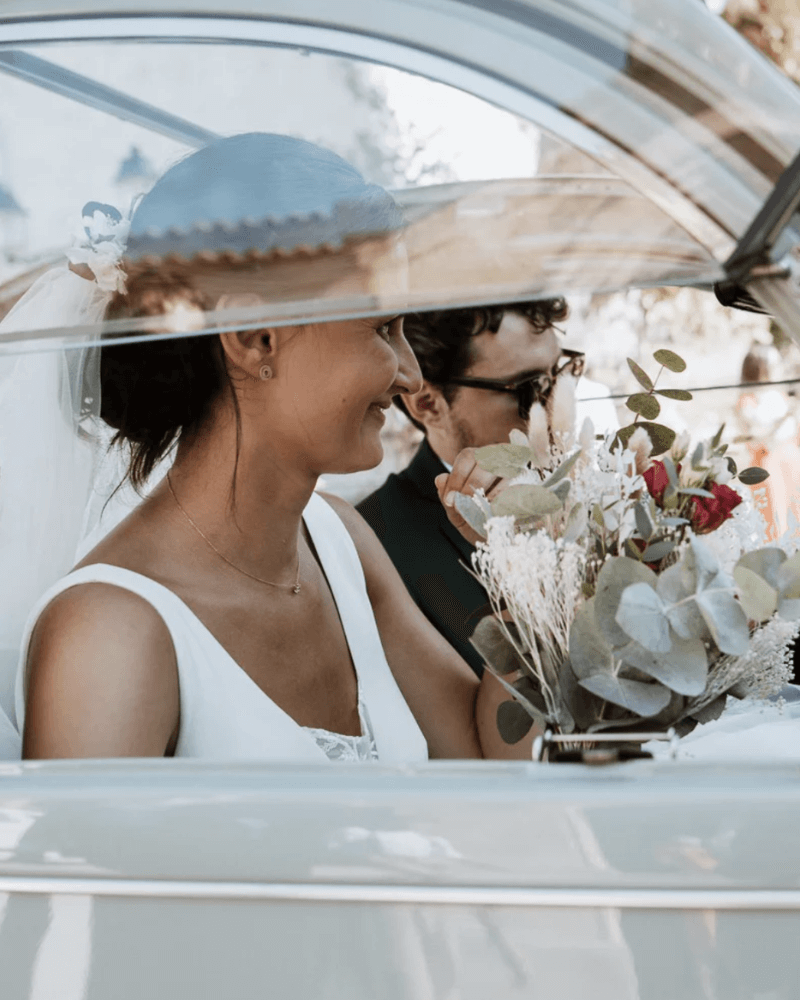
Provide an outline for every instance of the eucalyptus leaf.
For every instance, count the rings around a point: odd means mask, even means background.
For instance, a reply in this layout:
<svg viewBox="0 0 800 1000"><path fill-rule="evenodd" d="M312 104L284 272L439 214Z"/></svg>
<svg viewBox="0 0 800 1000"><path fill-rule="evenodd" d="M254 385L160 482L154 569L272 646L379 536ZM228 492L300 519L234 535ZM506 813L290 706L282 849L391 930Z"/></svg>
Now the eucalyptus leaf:
<svg viewBox="0 0 800 1000"><path fill-rule="evenodd" d="M749 641L748 619L741 605L729 591L720 589L706 589L696 595L694 599L711 633L713 639L720 651L732 655L742 655L747 652Z"/></svg>
<svg viewBox="0 0 800 1000"><path fill-rule="evenodd" d="M671 627L682 639L690 640L696 638L709 641L712 637L712 633L693 596L679 604L669 607L667 611L667 617Z"/></svg>
<svg viewBox="0 0 800 1000"><path fill-rule="evenodd" d="M649 513L647 505L641 502L636 504L634 511L637 529L642 538L648 540L652 535L654 531L654 525Z"/></svg>
<svg viewBox="0 0 800 1000"><path fill-rule="evenodd" d="M470 639L471 644L496 673L507 675L525 667L525 663L509 637L508 632L515 633L517 627L510 623L500 624L495 615L486 615L478 623Z"/></svg>
<svg viewBox="0 0 800 1000"><path fill-rule="evenodd" d="M746 485L751 486L759 484L769 478L769 472L759 467L749 467L738 473L738 477L739 481Z"/></svg>
<svg viewBox="0 0 800 1000"><path fill-rule="evenodd" d="M626 358L627 362L630 369L634 376L643 388L649 392L653 389L653 382L644 370L634 361L630 358Z"/></svg>
<svg viewBox="0 0 800 1000"><path fill-rule="evenodd" d="M796 599L800 598L800 551L791 556L784 562L780 566L777 573L777 583L781 597L789 599Z"/></svg>
<svg viewBox="0 0 800 1000"><path fill-rule="evenodd" d="M688 571L682 560L680 563L674 564L659 574L656 583L656 589L659 595L667 605L676 605L694 593L694 578L692 573Z"/></svg>
<svg viewBox="0 0 800 1000"><path fill-rule="evenodd" d="M611 674L601 673L579 680L580 685L599 697L646 718L655 715L666 707L671 699L671 692L659 683L648 684L636 681L622 679Z"/></svg>
<svg viewBox="0 0 800 1000"><path fill-rule="evenodd" d="M586 508L583 504L577 503L571 508L567 521L563 537L566 542L576 542L584 533L588 524L588 517Z"/></svg>
<svg viewBox="0 0 800 1000"><path fill-rule="evenodd" d="M502 702L498 705L496 716L497 727L501 737L506 744L512 745L517 743L527 735L533 725L534 721L523 705L516 701L510 700Z"/></svg>
<svg viewBox="0 0 800 1000"><path fill-rule="evenodd" d="M772 546L767 546L744 553L737 562L737 567L744 567L764 578L776 590L780 590L779 578L778 574L781 567L787 560L786 554L782 549Z"/></svg>
<svg viewBox="0 0 800 1000"><path fill-rule="evenodd" d="M761 576L744 565L738 564L732 572L738 589L740 602L748 619L761 623L770 618L778 608L778 591Z"/></svg>
<svg viewBox="0 0 800 1000"><path fill-rule="evenodd" d="M531 451L529 446L508 443L484 446L475 450L475 460L480 467L493 475L505 478L513 478L526 469L531 459Z"/></svg>
<svg viewBox="0 0 800 1000"><path fill-rule="evenodd" d="M792 599L780 598L778 605L778 614L781 619L788 621L797 621L800 617L800 599Z"/></svg>
<svg viewBox="0 0 800 1000"><path fill-rule="evenodd" d="M569 479L562 479L549 489L556 495L561 502L562 506L565 503L571 489L572 483Z"/></svg>
<svg viewBox="0 0 800 1000"><path fill-rule="evenodd" d="M703 724L716 720L721 716L725 708L727 701L727 694L722 694L701 708L691 712L691 718L695 719L698 723Z"/></svg>
<svg viewBox="0 0 800 1000"><path fill-rule="evenodd" d="M643 421L635 425L644 429L650 438L652 446L651 456L654 457L661 455L669 450L674 442L676 437L676 432L667 426L647 421Z"/></svg>
<svg viewBox="0 0 800 1000"><path fill-rule="evenodd" d="M579 449L562 462L547 480L544 481L542 485L546 487L551 487L566 477L572 469L582 454L582 450Z"/></svg>
<svg viewBox="0 0 800 1000"><path fill-rule="evenodd" d="M712 451L716 450L720 445L725 426L724 422L718 429L710 443L710 447Z"/></svg>
<svg viewBox="0 0 800 1000"><path fill-rule="evenodd" d="M736 477L738 472L737 464L732 457L726 455L726 461L729 472L732 477Z"/></svg>
<svg viewBox="0 0 800 1000"><path fill-rule="evenodd" d="M455 507L458 512L464 519L472 530L483 539L487 538L486 525L487 518L486 514L477 501L471 497L457 492L455 496Z"/></svg>
<svg viewBox="0 0 800 1000"><path fill-rule="evenodd" d="M595 598L591 598L580 607L571 625L569 635L569 653L573 672L578 679L582 679L598 672L611 672L613 665L611 649L595 619Z"/></svg>
<svg viewBox="0 0 800 1000"><path fill-rule="evenodd" d="M625 646L631 638L616 621L616 615L624 589L635 583L645 583L652 587L656 585L657 577L653 571L636 560L624 556L610 559L603 564L597 579L594 609L595 619L598 627L606 640L612 648Z"/></svg>
<svg viewBox="0 0 800 1000"><path fill-rule="evenodd" d="M655 653L669 653L671 646L670 630L665 606L655 589L648 583L643 582L630 585L623 590L615 617L617 623L628 636Z"/></svg>
<svg viewBox="0 0 800 1000"><path fill-rule="evenodd" d="M719 574L719 564L711 548L697 537L693 537L689 548L684 557L683 561L688 571L693 575L695 591L700 591L713 582Z"/></svg>
<svg viewBox="0 0 800 1000"><path fill-rule="evenodd" d="M492 503L492 512L493 516L511 515L517 517L542 517L561 509L563 503L553 491L539 485L527 485L521 484L507 487Z"/></svg>
<svg viewBox="0 0 800 1000"><path fill-rule="evenodd" d="M683 401L689 401L693 398L692 393L686 390L674 389L658 389L654 391L661 396L669 399Z"/></svg>
<svg viewBox="0 0 800 1000"><path fill-rule="evenodd" d="M675 548L675 542L670 539L663 539L645 547L641 557L643 562L648 563L658 562L666 556L670 554Z"/></svg>
<svg viewBox="0 0 800 1000"><path fill-rule="evenodd" d="M682 487L678 489L678 493L682 495L700 497L711 499L714 500L714 494L707 490L695 487Z"/></svg>
<svg viewBox="0 0 800 1000"><path fill-rule="evenodd" d="M623 662L634 667L660 682L673 691L681 695L694 696L701 694L706 686L708 670L706 647L700 639L684 639L673 632L671 636L671 649L667 654L661 655L652 652L639 643L633 642L618 653Z"/></svg>
<svg viewBox="0 0 800 1000"><path fill-rule="evenodd" d="M669 483L678 490L679 484L677 471L674 463L672 459L668 454L663 457L662 463L667 474Z"/></svg>
<svg viewBox="0 0 800 1000"><path fill-rule="evenodd" d="M703 442L699 442L696 446L691 458L691 465L694 471L699 471L702 469L705 458L705 446Z"/></svg>
<svg viewBox="0 0 800 1000"><path fill-rule="evenodd" d="M627 408L648 420L652 420L658 417L661 411L660 405L655 397L648 393L636 393L628 397L625 404Z"/></svg>
<svg viewBox="0 0 800 1000"><path fill-rule="evenodd" d="M663 526L670 527L677 527L682 525L686 525L690 523L688 519L681 517L663 517L660 522Z"/></svg>
<svg viewBox="0 0 800 1000"><path fill-rule="evenodd" d="M666 349L660 349L654 352L653 356L655 360L669 370L675 373L682 373L686 368L686 361L673 351Z"/></svg>

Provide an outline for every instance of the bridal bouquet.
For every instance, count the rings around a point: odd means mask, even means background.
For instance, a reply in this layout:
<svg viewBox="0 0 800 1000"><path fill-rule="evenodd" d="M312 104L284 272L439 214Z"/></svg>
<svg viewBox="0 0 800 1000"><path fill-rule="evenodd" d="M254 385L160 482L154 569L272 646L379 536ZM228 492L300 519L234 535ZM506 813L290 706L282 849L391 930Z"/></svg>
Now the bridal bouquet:
<svg viewBox="0 0 800 1000"><path fill-rule="evenodd" d="M527 435L513 431L510 442L477 450L479 466L511 482L490 504L482 494L456 497L459 511L481 537L473 558L474 571L489 594L494 613L480 621L472 641L512 697L498 709L498 727L506 742L518 742L534 723L562 734L640 729L685 732L720 715L728 697L766 697L778 691L791 678L791 642L800 628L800 555L794 531L766 546L763 517L733 483L756 484L768 475L757 467L738 472L719 431L713 439L693 444L656 420L661 410L658 398L691 399L688 391L656 388L662 370L683 371L686 363L672 351L659 350L653 356L662 367L654 380L632 360L628 362L642 389L626 401L636 418L616 434L598 437L587 419L576 441L574 379L561 376L545 405L533 405Z"/></svg>

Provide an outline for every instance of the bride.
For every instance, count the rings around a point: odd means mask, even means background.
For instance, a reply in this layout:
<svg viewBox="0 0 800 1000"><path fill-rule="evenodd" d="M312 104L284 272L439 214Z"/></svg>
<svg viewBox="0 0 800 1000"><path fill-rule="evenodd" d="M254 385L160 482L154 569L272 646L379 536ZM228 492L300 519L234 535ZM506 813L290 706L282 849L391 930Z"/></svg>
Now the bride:
<svg viewBox="0 0 800 1000"><path fill-rule="evenodd" d="M508 755L494 722L497 702L505 697L487 670L482 683L418 610L378 540L349 504L314 492L319 476L370 468L382 459L380 429L393 396L418 390L421 372L403 334L402 316L240 330L114 345L105 339L100 355L100 415L129 457L126 479L140 491L169 463L167 474L132 512L39 599L26 625L16 691L16 711L24 758L190 756L308 761L375 758L389 762ZM131 222L131 237L157 229L187 231L199 220L283 218L348 202L389 220L396 211L388 195L366 183L344 160L309 143L280 136L252 134L218 141L171 168L140 203ZM126 264L125 290L115 292L105 313L111 319L206 312L236 303L235 295L220 286L220 269L208 268L191 277L181 264L155 266L146 262ZM466 469L473 485L480 485L480 470Z"/></svg>

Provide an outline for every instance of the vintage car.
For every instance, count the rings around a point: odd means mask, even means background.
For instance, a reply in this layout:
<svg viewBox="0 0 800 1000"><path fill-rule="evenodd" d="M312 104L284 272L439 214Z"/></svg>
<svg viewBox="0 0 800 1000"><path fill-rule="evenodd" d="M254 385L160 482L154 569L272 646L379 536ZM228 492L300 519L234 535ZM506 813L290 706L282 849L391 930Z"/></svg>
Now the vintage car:
<svg viewBox="0 0 800 1000"><path fill-rule="evenodd" d="M229 0L2 0L0 15L0 316L63 253L86 201L129 203L167 164L218 135L261 129L301 135L334 148L395 193L407 219L408 285L400 289L391 252L363 254L333 218L235 221L247 242L231 251L230 230L154 234L141 253L204 262L213 253L253 252L271 283L271 323L682 284L776 316L785 332L800 341L799 231L794 225L800 190L800 95L795 86L698 0ZM208 997L364 1000L548 997L569 1000L794 1000L800 993L800 773L797 762L739 757L709 761L663 758L599 765L527 762L434 762L417 766L243 763L207 760L0 761L0 996L5 1000L191 1000ZM82 341L88 331L64 327L2 333L0 363ZM0 623L3 700L17 655ZM342 253L359 264L355 283L330 280Z"/></svg>

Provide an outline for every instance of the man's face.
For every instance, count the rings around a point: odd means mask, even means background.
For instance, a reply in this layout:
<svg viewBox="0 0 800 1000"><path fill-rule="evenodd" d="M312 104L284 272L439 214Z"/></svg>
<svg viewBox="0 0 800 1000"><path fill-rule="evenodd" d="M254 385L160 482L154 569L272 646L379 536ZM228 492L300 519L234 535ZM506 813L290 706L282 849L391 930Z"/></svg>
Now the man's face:
<svg viewBox="0 0 800 1000"><path fill-rule="evenodd" d="M484 332L472 339L474 361L463 374L472 377L511 380L523 374L551 370L560 356L560 346L553 328L537 333L525 317L508 311L503 318L497 333ZM450 447L446 451L456 454L464 448L507 442L511 429L526 430L526 422L519 414L517 398L514 394L467 386L459 386L449 408L447 427Z"/></svg>

